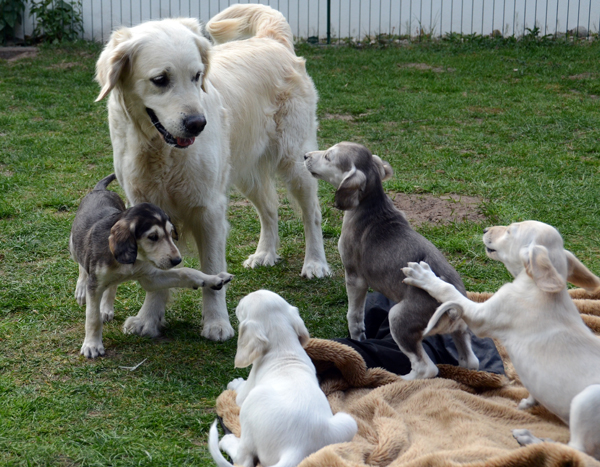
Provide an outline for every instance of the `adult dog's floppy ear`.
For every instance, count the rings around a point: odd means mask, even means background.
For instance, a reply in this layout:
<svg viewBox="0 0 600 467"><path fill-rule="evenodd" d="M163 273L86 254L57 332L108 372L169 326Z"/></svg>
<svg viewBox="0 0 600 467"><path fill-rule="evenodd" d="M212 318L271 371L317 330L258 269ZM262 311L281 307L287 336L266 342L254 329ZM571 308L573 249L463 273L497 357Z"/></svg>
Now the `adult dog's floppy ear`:
<svg viewBox="0 0 600 467"><path fill-rule="evenodd" d="M135 263L137 256L137 242L128 222L122 219L115 223L111 229L111 233L109 237L109 247L113 255L117 261L122 264L131 264Z"/></svg>
<svg viewBox="0 0 600 467"><path fill-rule="evenodd" d="M266 352L269 341L264 332L263 326L259 322L252 320L245 320L240 323L238 331L239 333L238 337L237 350L234 362L236 368L244 368L252 364L258 358Z"/></svg>
<svg viewBox="0 0 600 467"><path fill-rule="evenodd" d="M595 275L584 265L568 250L564 250L567 260L568 269L567 276L567 281L573 284L583 288L590 292L594 291L600 287L600 279Z"/></svg>
<svg viewBox="0 0 600 467"><path fill-rule="evenodd" d="M558 272L551 261L547 249L540 245L533 244L520 250L520 257L525 268L526 273L533 279L536 284L542 291L550 293L559 293L566 285L566 281Z"/></svg>
<svg viewBox="0 0 600 467"><path fill-rule="evenodd" d="M298 336L301 346L305 347L310 339L310 335L304 323L299 314L298 308L292 306L292 316L291 323L295 331Z"/></svg>
<svg viewBox="0 0 600 467"><path fill-rule="evenodd" d="M356 208L359 203L359 196L361 191L364 190L366 183L366 177L363 172L353 167L342 181L339 186L335 194L335 205L338 209L345 210L350 210Z"/></svg>
<svg viewBox="0 0 600 467"><path fill-rule="evenodd" d="M95 102L97 102L103 99L116 85L122 74L130 64L131 56L133 49L132 35L129 28L124 27L117 30L112 33L109 41L102 52L96 64L96 74L95 79L99 83L101 90Z"/></svg>
<svg viewBox="0 0 600 467"><path fill-rule="evenodd" d="M376 155L372 155L373 161L378 169L380 176L382 181L385 181L389 179L393 176L393 169L387 161L383 161L380 157Z"/></svg>

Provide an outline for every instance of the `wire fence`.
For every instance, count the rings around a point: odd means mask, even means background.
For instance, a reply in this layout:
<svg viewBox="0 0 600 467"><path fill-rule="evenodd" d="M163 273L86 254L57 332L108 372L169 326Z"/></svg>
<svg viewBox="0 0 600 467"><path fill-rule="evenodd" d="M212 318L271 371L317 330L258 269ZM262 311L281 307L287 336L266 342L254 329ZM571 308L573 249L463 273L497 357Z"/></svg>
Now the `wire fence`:
<svg viewBox="0 0 600 467"><path fill-rule="evenodd" d="M144 21L173 17L195 17L205 22L217 13L232 4L241 3L262 3L281 11L286 17L297 40L307 40L311 42L339 42L343 40L357 41L384 35L407 39L423 36L441 37L449 34L510 36L519 37L531 33L560 36L569 34L588 37L598 34L600 27L600 0L265 0L259 1L197 0L81 0L81 14L83 22L81 39L106 42L113 30L121 26L132 26ZM21 37L31 35L37 19L26 11Z"/></svg>

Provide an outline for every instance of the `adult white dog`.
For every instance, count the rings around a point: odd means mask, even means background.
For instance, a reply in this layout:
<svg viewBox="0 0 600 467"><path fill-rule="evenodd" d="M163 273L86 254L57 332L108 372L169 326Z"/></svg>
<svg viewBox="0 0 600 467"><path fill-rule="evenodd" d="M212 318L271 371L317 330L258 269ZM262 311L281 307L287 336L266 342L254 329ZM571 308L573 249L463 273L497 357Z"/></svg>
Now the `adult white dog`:
<svg viewBox="0 0 600 467"><path fill-rule="evenodd" d="M211 427L209 438L209 450L218 466L231 466L220 453L219 446L231 456L235 463L247 467L253 467L258 460L262 466L292 467L298 464L306 457L329 444L351 441L357 430L356 421L346 413L333 414L326 397L319 386L314 365L304 349L309 339L309 334L300 316L297 308L290 305L278 294L265 290L259 290L248 295L239 302L236 313L240 323L235 367L246 367L252 364L252 368L246 381L240 378L229 383L228 388L237 391L236 403L240 408L241 438L231 434L224 436L219 444L216 422Z"/></svg>
<svg viewBox="0 0 600 467"><path fill-rule="evenodd" d="M497 338L504 345L519 377L531 395L519 404L519 409L526 409L540 403L570 426L570 445L600 460L600 341L584 323L566 288L567 280L592 292L600 286L600 279L593 274L571 253L563 248L563 241L557 230L546 224L534 220L486 229L483 239L489 258L501 261L515 278L513 282L503 286L485 303L474 303L462 295L451 285L437 278L426 263L410 263L403 270L408 284L422 288L442 303L430 321L425 334L438 327L443 327L461 317L477 336ZM542 442L527 430L514 430L513 435L522 444Z"/></svg>
<svg viewBox="0 0 600 467"><path fill-rule="evenodd" d="M301 208L306 238L306 252L302 275L311 278L329 274L322 241L320 208L316 193L317 185L303 165L303 153L317 148L315 115L317 95L312 81L305 71L305 61L294 54L292 32L282 14L264 5L233 5L214 17L206 27L218 45L213 47L202 35L196 19L170 19L146 22L131 28L122 28L114 32L98 60L96 78L101 87L97 101L109 95L108 108L115 172L130 204L150 201L164 209L183 234L193 237L198 248L203 272L213 274L226 270L225 260L227 193L231 181L255 204L260 217L261 233L256 252L245 261L244 266L273 265L278 258L277 195L272 177L278 173ZM225 292L203 288L203 336L213 340L225 340L233 336L226 307ZM138 316L127 318L124 331L155 337L163 324L168 292L148 292Z"/></svg>

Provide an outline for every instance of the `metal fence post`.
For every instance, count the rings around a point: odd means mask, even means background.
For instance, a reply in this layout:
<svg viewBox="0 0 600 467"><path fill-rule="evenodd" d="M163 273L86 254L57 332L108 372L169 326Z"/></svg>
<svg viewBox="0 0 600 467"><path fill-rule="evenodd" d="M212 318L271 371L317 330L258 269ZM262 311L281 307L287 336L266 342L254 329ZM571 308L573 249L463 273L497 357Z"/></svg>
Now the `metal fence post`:
<svg viewBox="0 0 600 467"><path fill-rule="evenodd" d="M331 0L327 0L327 44L329 45L331 42Z"/></svg>

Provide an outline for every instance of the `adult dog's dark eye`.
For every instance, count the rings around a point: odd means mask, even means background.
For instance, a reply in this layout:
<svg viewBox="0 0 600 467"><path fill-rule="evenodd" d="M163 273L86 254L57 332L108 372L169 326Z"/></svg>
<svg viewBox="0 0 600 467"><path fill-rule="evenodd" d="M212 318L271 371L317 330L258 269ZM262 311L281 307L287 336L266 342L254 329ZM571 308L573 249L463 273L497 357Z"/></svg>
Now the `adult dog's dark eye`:
<svg viewBox="0 0 600 467"><path fill-rule="evenodd" d="M328 153L325 153L324 158L325 160L330 161L330 157Z"/></svg>
<svg viewBox="0 0 600 467"><path fill-rule="evenodd" d="M150 81L154 84L159 87L164 87L168 85L169 84L169 80L167 76L168 75L160 75L158 76L150 79Z"/></svg>
<svg viewBox="0 0 600 467"><path fill-rule="evenodd" d="M158 241L158 235L155 233L153 233L147 236L148 239L154 242Z"/></svg>
<svg viewBox="0 0 600 467"><path fill-rule="evenodd" d="M194 78L193 80L194 82L198 82L202 74L201 72L197 72L197 73Z"/></svg>

